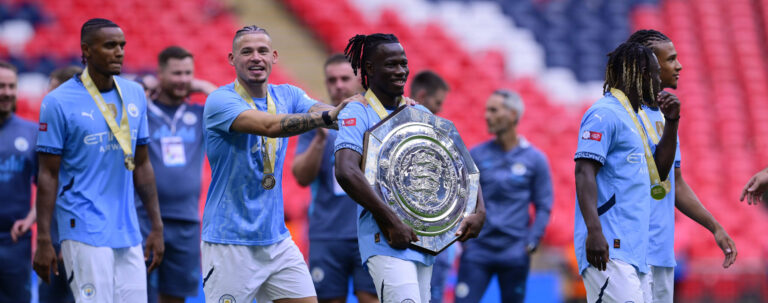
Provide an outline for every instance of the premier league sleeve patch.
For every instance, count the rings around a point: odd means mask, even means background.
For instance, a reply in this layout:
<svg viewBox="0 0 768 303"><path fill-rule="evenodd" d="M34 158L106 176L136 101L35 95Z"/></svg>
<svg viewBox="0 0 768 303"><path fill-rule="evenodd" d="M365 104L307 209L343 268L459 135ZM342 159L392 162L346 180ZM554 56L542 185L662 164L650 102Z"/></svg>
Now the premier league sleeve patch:
<svg viewBox="0 0 768 303"><path fill-rule="evenodd" d="M584 131L581 136L581 139L584 140L588 140L601 141L602 137L602 133L598 132L590 131Z"/></svg>
<svg viewBox="0 0 768 303"><path fill-rule="evenodd" d="M342 126L355 126L356 124L356 118L347 118L342 120Z"/></svg>

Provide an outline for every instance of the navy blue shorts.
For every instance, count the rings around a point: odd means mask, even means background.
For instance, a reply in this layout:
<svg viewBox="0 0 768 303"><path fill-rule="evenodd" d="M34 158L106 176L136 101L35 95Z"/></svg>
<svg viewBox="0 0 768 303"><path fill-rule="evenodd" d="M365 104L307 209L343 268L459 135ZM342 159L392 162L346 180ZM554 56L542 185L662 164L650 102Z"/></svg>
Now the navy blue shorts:
<svg viewBox="0 0 768 303"><path fill-rule="evenodd" d="M42 282L38 286L38 299L40 303L75 303L75 301L67 280L67 272L63 261L58 261L59 275L52 275L50 284Z"/></svg>
<svg viewBox="0 0 768 303"><path fill-rule="evenodd" d="M31 263L31 236L25 236L20 239L14 244L10 238L0 240L0 262L3 264L0 268L0 302L30 302L31 298L30 286L31 288L30 277L32 268Z"/></svg>
<svg viewBox="0 0 768 303"><path fill-rule="evenodd" d="M162 262L147 278L149 302L155 302L158 293L178 297L197 297L201 277L200 222L167 219L163 219L164 231L165 251ZM151 227L149 219L139 210L139 219L142 235L145 240L148 235Z"/></svg>
<svg viewBox="0 0 768 303"><path fill-rule="evenodd" d="M471 252L468 248L462 255L459 266L457 283L454 290L456 303L480 302L481 299L486 290L493 275L497 275L500 287L501 297L501 302L518 303L524 302L526 283L529 270L529 258L521 264L511 264L507 261L497 261L489 260L481 262L466 257Z"/></svg>
<svg viewBox="0 0 768 303"><path fill-rule="evenodd" d="M348 287L350 276L353 280L353 288L355 292L362 291L376 295L376 289L369 273L363 269L357 239L351 239L349 240L310 240L309 265L310 271L317 294L318 299L346 298L348 293Z"/></svg>

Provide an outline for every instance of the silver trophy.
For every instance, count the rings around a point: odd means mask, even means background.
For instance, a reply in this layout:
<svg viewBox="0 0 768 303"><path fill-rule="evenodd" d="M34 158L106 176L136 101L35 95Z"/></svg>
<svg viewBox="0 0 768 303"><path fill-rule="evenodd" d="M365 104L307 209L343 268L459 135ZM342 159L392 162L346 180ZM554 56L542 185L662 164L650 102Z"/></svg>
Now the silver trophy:
<svg viewBox="0 0 768 303"><path fill-rule="evenodd" d="M409 106L405 106L400 108L366 132L362 165L367 181L382 198L395 212L402 221L414 229L419 238L418 242L411 243L412 248L436 255L459 238L455 234L463 218L475 212L479 182L479 171L452 122Z"/></svg>

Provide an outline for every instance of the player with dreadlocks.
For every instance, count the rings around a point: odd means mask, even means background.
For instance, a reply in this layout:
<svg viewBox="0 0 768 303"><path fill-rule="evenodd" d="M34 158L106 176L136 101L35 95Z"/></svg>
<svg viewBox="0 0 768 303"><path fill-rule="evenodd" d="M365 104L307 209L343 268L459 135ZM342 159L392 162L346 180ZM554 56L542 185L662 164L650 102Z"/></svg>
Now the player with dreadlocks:
<svg viewBox="0 0 768 303"><path fill-rule="evenodd" d="M59 275L66 274L76 301L113 302L147 302L146 273L159 265L164 252L163 227L158 206L153 168L148 158L147 102L141 85L120 77L126 40L122 30L112 21L104 19L89 19L81 28L81 48L86 67L83 72L60 85L44 98L41 105L37 148L39 164L37 201L38 221L38 241L33 267L44 282L49 282L51 269ZM151 226L142 256L141 236L134 202L135 192L143 201ZM52 245L51 224L54 206L63 259L67 273L58 272L56 253ZM154 252L148 271L144 262L150 258L150 252Z"/></svg>
<svg viewBox="0 0 768 303"><path fill-rule="evenodd" d="M664 189L660 184L668 175L674 160L679 112L679 102L674 95L660 91L660 67L652 51L638 43L623 43L609 54L604 90L605 96L590 107L584 115L579 131L580 137L575 157L575 172L577 201L575 215L574 244L580 272L583 278L588 302L649 302L650 298L646 282L648 270L645 260L648 243L648 231L650 211L650 199L663 199ZM646 136L647 132L638 116L643 103L652 104L657 102L667 120L663 136L653 152Z"/></svg>
<svg viewBox="0 0 768 303"><path fill-rule="evenodd" d="M737 253L734 242L710 212L706 210L696 195L683 178L680 162L679 143L675 158L674 170L665 182L672 191L659 201L652 201L651 206L648 253L646 259L650 272L649 278L653 302L673 302L675 257L674 253L674 212L675 206L684 214L712 232L716 242L726 256L722 266L727 268L735 261ZM673 43L667 36L656 30L638 30L628 38L628 42L633 42L641 44L651 49L657 57L660 67L661 88L669 88L676 89L680 72L682 68ZM658 107L643 105L645 116L640 116L654 144L658 143L658 138L663 134L662 130L666 122Z"/></svg>
<svg viewBox="0 0 768 303"><path fill-rule="evenodd" d="M408 248L409 244L419 240L413 230L399 219L384 201L369 186L361 169L364 135L367 130L386 117L400 105L406 103L403 93L408 73L408 61L403 47L395 36L390 34L374 34L370 35L357 35L350 40L345 52L355 72L359 72L368 105L357 102L350 103L339 115L339 134L335 142L336 176L340 186L362 207L358 207L358 242L363 264L373 278L379 299L383 302L429 302L431 273L434 260L433 256ZM457 233L460 242L477 236L484 222L485 210L481 193L479 193L476 213L465 218ZM417 105L417 109L427 111L423 106Z"/></svg>

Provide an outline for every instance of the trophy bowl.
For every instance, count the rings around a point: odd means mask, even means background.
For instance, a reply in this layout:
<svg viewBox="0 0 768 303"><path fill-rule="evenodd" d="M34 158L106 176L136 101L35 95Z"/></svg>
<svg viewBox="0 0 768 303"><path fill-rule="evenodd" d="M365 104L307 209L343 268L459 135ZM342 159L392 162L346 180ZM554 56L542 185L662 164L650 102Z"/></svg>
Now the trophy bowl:
<svg viewBox="0 0 768 303"><path fill-rule="evenodd" d="M479 182L479 172L454 124L450 121L410 106L402 106L366 132L365 137L362 167L368 182L404 223L410 226L419 237L419 241L410 244L412 248L431 254L436 255L458 239L455 234L464 218L475 211Z"/></svg>

